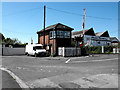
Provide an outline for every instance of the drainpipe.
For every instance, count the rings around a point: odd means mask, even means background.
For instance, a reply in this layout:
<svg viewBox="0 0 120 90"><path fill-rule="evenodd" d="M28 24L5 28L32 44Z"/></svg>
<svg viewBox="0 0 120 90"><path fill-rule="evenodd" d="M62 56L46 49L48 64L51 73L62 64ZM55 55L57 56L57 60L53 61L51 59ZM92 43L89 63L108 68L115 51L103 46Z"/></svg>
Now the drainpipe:
<svg viewBox="0 0 120 90"><path fill-rule="evenodd" d="M53 34L52 32L53 37L52 48L52 56L54 56L54 34L55 28L53 28Z"/></svg>

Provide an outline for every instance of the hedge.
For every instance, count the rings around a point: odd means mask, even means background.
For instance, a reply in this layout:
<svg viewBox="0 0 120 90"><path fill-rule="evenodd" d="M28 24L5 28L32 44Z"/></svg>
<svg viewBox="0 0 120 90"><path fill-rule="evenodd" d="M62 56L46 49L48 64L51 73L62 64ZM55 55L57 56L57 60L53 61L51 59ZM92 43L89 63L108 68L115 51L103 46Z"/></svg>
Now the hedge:
<svg viewBox="0 0 120 90"><path fill-rule="evenodd" d="M86 54L98 54L102 53L102 46L85 46L87 47L83 46L85 47L81 47L81 50L83 55ZM112 53L113 52L113 48L117 48L117 46L104 46L104 53Z"/></svg>

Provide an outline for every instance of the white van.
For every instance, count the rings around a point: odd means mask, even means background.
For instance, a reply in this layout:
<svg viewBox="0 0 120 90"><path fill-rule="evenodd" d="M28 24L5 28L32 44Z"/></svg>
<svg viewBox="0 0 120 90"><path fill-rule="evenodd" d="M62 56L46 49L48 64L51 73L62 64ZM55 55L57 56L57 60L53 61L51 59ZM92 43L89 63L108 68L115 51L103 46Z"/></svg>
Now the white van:
<svg viewBox="0 0 120 90"><path fill-rule="evenodd" d="M25 50L25 54L28 55L34 55L35 57L39 55L42 56L46 54L46 50L44 49L42 44L28 44L27 46L26 44Z"/></svg>

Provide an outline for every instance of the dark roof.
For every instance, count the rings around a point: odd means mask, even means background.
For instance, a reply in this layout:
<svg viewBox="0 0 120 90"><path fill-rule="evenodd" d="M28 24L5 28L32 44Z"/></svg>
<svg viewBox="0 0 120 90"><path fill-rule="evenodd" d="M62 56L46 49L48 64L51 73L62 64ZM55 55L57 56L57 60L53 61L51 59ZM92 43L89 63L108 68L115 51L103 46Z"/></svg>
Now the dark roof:
<svg viewBox="0 0 120 90"><path fill-rule="evenodd" d="M64 25L60 23L59 23L52 25L45 28L46 32L48 30L53 30L54 28L58 29L67 30L74 30L74 29L68 26ZM45 30L43 29L37 32L38 33L43 32Z"/></svg>
<svg viewBox="0 0 120 90"><path fill-rule="evenodd" d="M108 31L104 31L106 32L99 32L95 33L97 37L98 36L107 37L109 37L109 35Z"/></svg>
<svg viewBox="0 0 120 90"><path fill-rule="evenodd" d="M116 39L118 38L115 37L110 37L111 40Z"/></svg>
<svg viewBox="0 0 120 90"><path fill-rule="evenodd" d="M95 34L93 28L89 28L91 29L84 30L84 35L91 35L95 36ZM83 34L83 31L75 31L77 32L72 32L72 36L73 35Z"/></svg>
<svg viewBox="0 0 120 90"><path fill-rule="evenodd" d="M116 41L119 42L119 40L115 37L110 37L111 42L112 41Z"/></svg>

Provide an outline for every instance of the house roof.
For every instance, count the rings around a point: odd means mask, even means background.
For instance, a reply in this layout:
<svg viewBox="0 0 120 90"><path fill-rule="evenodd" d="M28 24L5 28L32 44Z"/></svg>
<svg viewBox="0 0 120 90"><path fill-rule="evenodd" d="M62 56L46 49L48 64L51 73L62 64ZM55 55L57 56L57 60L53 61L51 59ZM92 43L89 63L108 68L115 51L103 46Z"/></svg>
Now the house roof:
<svg viewBox="0 0 120 90"><path fill-rule="evenodd" d="M72 32L72 35L83 34L83 31L75 31L77 32ZM84 33L87 31L89 30L84 30Z"/></svg>
<svg viewBox="0 0 120 90"><path fill-rule="evenodd" d="M93 28L89 28L91 29L84 30L84 35L90 35L95 36L95 34ZM83 34L83 31L75 31L77 32L72 32L72 35L74 36L78 35L76 36L81 35Z"/></svg>
<svg viewBox="0 0 120 90"><path fill-rule="evenodd" d="M115 37L110 37L110 40L113 42L119 42L119 40Z"/></svg>
<svg viewBox="0 0 120 90"><path fill-rule="evenodd" d="M54 28L58 29L67 30L72 30L70 31L74 30L74 29L70 27L60 23L59 23L52 25L45 28L45 32L46 31L51 30L55 29ZM41 30L36 33L38 33L43 32L44 30L44 29Z"/></svg>
<svg viewBox="0 0 120 90"><path fill-rule="evenodd" d="M96 34L96 36L100 36L105 32L98 32L94 34Z"/></svg>
<svg viewBox="0 0 120 90"><path fill-rule="evenodd" d="M109 35L108 31L104 31L106 32L99 32L95 33L97 37L98 36L107 37L109 37Z"/></svg>

